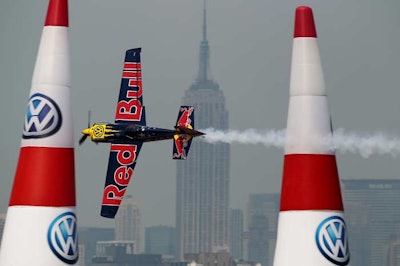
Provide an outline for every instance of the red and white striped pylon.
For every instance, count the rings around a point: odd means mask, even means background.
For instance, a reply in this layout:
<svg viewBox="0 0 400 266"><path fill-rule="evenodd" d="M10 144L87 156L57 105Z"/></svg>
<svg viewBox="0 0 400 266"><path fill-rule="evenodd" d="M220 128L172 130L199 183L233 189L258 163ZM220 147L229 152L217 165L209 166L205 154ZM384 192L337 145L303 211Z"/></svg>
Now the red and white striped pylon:
<svg viewBox="0 0 400 266"><path fill-rule="evenodd" d="M282 187L277 240L274 261L274 266L306 266L349 265L349 249L338 173L334 151L327 145L323 145L323 139L332 136L332 130L327 97L317 41L317 36L311 7L301 6L296 9L292 58L290 89L290 98L287 125Z"/></svg>
<svg viewBox="0 0 400 266"><path fill-rule="evenodd" d="M9 204L0 253L0 266L14 265L18 266L27 265L31 266L56 265L72 265L77 263L78 255L75 186L74 145L70 88L69 44L68 13L68 0L49 0L47 13L33 75L28 105L24 125L19 158Z"/></svg>

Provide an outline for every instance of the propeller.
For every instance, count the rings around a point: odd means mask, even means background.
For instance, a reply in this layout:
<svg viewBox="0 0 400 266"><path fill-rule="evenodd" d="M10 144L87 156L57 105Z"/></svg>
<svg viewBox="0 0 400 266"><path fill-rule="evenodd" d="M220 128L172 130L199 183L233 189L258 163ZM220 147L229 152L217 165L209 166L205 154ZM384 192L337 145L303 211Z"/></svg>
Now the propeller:
<svg viewBox="0 0 400 266"><path fill-rule="evenodd" d="M82 145L85 140L86 140L87 136L88 135L84 135L80 138L79 143L79 145Z"/></svg>
<svg viewBox="0 0 400 266"><path fill-rule="evenodd" d="M88 136L87 134L83 134L79 141L79 145L82 145L85 140L86 140ZM89 109L88 114L88 124L87 128L90 128L91 112Z"/></svg>

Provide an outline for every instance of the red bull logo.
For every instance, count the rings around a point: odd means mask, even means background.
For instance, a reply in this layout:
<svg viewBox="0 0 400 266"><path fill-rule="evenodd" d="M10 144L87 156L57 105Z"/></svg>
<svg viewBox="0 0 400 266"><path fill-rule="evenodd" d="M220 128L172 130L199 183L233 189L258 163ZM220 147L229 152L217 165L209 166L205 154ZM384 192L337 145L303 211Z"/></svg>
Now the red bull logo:
<svg viewBox="0 0 400 266"><path fill-rule="evenodd" d="M122 81L120 94L119 101L117 105L115 120L130 121L140 121L142 116L142 99L141 101L143 91L142 88L142 83L141 64L137 63L125 62L123 71L122 76Z"/></svg>
<svg viewBox="0 0 400 266"><path fill-rule="evenodd" d="M174 135L174 142L173 159L186 159L191 144L192 136L183 133L184 130L179 129L177 130L181 130L180 134ZM181 128L183 127L191 129L195 128L194 127L194 106L181 106L179 110L176 126Z"/></svg>
<svg viewBox="0 0 400 266"><path fill-rule="evenodd" d="M103 205L111 205L118 206L122 199L131 178L133 174L133 169L132 165L136 159L137 145L132 145L112 144L111 149L110 156L116 156L116 161L119 167L113 167L114 171L113 176L113 182L105 187L103 197Z"/></svg>
<svg viewBox="0 0 400 266"><path fill-rule="evenodd" d="M177 125L193 129L191 117L194 110L194 107L181 107L180 112L180 117L178 118Z"/></svg>
<svg viewBox="0 0 400 266"><path fill-rule="evenodd" d="M175 146L174 144L175 150L174 148L173 158L176 159L186 159L187 155L186 154L186 149L188 145L187 138L187 137L183 135L180 135L174 138Z"/></svg>

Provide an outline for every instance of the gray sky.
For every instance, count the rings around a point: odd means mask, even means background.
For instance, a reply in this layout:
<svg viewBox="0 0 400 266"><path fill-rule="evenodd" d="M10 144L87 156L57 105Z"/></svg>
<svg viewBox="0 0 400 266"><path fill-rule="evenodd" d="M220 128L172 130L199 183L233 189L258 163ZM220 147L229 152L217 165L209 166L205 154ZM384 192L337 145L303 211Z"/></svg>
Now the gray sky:
<svg viewBox="0 0 400 266"><path fill-rule="evenodd" d="M224 93L230 118L230 128L240 130L248 128L285 128L289 96L289 84L294 11L297 5L309 5L313 8L329 103L334 127L366 133L383 132L400 137L399 75L400 71L400 2L396 0L377 1L373 0L290 1L270 0L208 0L208 36L211 52L211 71ZM197 76L198 54L201 37L202 10L203 0L86 0L82 1L70 1L70 46L75 142L80 138L80 130L86 126L87 110L92 110L92 121L113 121L120 80L124 50L142 46L144 97L149 125L173 128L183 93ZM0 211L6 211L18 157L22 128L34 65L47 7L47 0L28 1L2 0L0 4L0 80L2 85L0 101L0 119L3 123L0 144ZM166 141L144 144L139 158L134 177L128 189L141 206L144 225L174 224L175 210L175 187L176 165L171 159L172 142ZM233 144L231 150L231 201L234 208L244 208L250 193L280 192L283 150L259 146ZM109 145L95 145L88 142L80 147L76 146L77 213L80 225L113 226L113 221L100 217L99 212L108 158ZM400 178L399 157L378 154L365 159L361 155L337 153L340 178Z"/></svg>

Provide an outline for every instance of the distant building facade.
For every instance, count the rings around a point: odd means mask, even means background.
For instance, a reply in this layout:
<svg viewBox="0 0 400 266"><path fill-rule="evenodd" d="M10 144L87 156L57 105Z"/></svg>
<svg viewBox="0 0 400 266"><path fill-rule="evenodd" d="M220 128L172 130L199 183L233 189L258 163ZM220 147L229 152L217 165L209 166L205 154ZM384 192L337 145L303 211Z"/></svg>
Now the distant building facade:
<svg viewBox="0 0 400 266"><path fill-rule="evenodd" d="M138 204L131 195L127 195L123 200L116 215L115 220L115 240L120 241L135 241L135 248L134 253L136 254L141 251L141 216L140 209Z"/></svg>
<svg viewBox="0 0 400 266"><path fill-rule="evenodd" d="M126 266L130 265L145 266L162 266L162 262L161 255L139 254L134 254L135 246L135 241L118 241L101 241L97 243L97 249L96 256L92 258L92 262L91 266Z"/></svg>
<svg viewBox="0 0 400 266"><path fill-rule="evenodd" d="M194 139L187 161L177 162L176 217L176 225L178 240L178 257L182 258L183 254L190 253L213 252L224 250L229 250L229 185L230 175L229 171L230 161L230 145L225 143L210 144ZM206 12L204 8L203 37L200 47L199 70L197 78L185 93L182 104L195 106L195 127L199 129L211 128L224 130L228 129L228 112L225 106L225 98L217 83L212 80L209 67L209 47L206 32Z"/></svg>
<svg viewBox="0 0 400 266"><path fill-rule="evenodd" d="M348 180L344 179L342 182L342 192L344 200L345 213L347 218L351 259L353 265L378 266L385 266L390 265L389 259L394 247L393 240L393 236L399 232L400 228L400 180L396 179L356 179ZM355 220L354 216L358 214L362 217Z"/></svg>
<svg viewBox="0 0 400 266"><path fill-rule="evenodd" d="M232 258L228 252L218 252L214 253L210 252L201 252L203 253L195 254L185 254L184 258L186 262L187 261L192 263L188 264L189 265L193 265L212 266L234 266L235 264Z"/></svg>
<svg viewBox="0 0 400 266"><path fill-rule="evenodd" d="M360 201L350 201L344 200L345 210L346 223L348 228L350 253L350 259L352 265L358 265L371 266L371 248L372 246L370 240L371 235L370 234L371 222L369 219L370 215L369 211L370 207L367 203Z"/></svg>
<svg viewBox="0 0 400 266"><path fill-rule="evenodd" d="M269 246L268 235L268 229L267 217L263 214L256 214L252 216L252 219L249 225L249 232L248 253L249 261L259 262L263 265L268 265L268 250Z"/></svg>
<svg viewBox="0 0 400 266"><path fill-rule="evenodd" d="M86 259L87 261L86 257L86 253L85 246L84 244L78 244L78 253L79 255L78 260L76 264L78 266L85 266L90 264L87 264Z"/></svg>
<svg viewBox="0 0 400 266"><path fill-rule="evenodd" d="M173 257L176 252L176 231L174 227L169 226L165 226L159 225L161 226L154 226L145 228L145 254L160 254L164 257Z"/></svg>
<svg viewBox="0 0 400 266"><path fill-rule="evenodd" d="M261 194L250 194L247 209L248 237L247 248L248 256L247 260L255 262L259 262L263 265L272 265L275 247L279 209L280 194L269 194L263 193Z"/></svg>
<svg viewBox="0 0 400 266"><path fill-rule="evenodd" d="M6 217L6 213L0 213L0 248L1 246L2 237L3 233L5 224Z"/></svg>
<svg viewBox="0 0 400 266"><path fill-rule="evenodd" d="M389 247L388 266L400 266L400 233L395 234L397 235L393 235L392 239L391 239Z"/></svg>
<svg viewBox="0 0 400 266"><path fill-rule="evenodd" d="M242 260L243 258L243 246L244 224L244 215L242 210L238 209L232 209L231 212L231 220L230 225L231 223L230 232L230 252L233 259L238 260Z"/></svg>
<svg viewBox="0 0 400 266"><path fill-rule="evenodd" d="M91 265L91 258L96 255L96 246L98 241L110 241L115 239L114 228L109 228L87 227L78 227L79 254L79 265Z"/></svg>
<svg viewBox="0 0 400 266"><path fill-rule="evenodd" d="M248 254L249 239L249 235L248 226L245 226L246 229L245 230L243 233L243 254L242 252L243 258L246 262L247 261L249 257Z"/></svg>

